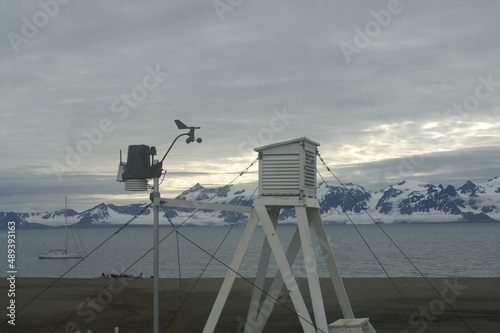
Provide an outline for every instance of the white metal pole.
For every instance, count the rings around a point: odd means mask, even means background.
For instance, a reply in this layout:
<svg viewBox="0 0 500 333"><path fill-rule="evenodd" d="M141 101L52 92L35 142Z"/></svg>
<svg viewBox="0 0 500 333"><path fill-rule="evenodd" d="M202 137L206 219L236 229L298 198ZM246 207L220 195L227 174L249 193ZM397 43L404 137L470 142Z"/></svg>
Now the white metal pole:
<svg viewBox="0 0 500 333"><path fill-rule="evenodd" d="M154 245L153 272L153 333L159 333L159 207L160 203L159 182L159 178L154 178L153 200L154 206L154 210L153 241Z"/></svg>

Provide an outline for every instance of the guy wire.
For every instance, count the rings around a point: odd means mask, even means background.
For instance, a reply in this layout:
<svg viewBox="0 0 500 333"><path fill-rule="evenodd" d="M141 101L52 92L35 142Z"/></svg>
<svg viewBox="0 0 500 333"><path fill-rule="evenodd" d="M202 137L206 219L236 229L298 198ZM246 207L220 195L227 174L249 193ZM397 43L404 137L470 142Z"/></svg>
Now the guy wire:
<svg viewBox="0 0 500 333"><path fill-rule="evenodd" d="M472 329L462 317L458 313L451 305L439 292L423 273L419 270L413 262L403 251L387 233L381 226L362 205L359 205L361 208L377 226L396 248L414 268L424 280L434 291L439 297L452 311L472 333L475 333ZM339 183L349 194L352 199L358 204L360 204L359 200L353 195L351 191L335 174L328 166L318 151L317 150L317 155L321 161L323 165L334 177ZM340 203L331 190L331 188L320 174L322 179L329 188L332 194L340 204ZM354 224L342 207L345 214L346 214L354 227ZM357 228L355 227L358 232Z"/></svg>

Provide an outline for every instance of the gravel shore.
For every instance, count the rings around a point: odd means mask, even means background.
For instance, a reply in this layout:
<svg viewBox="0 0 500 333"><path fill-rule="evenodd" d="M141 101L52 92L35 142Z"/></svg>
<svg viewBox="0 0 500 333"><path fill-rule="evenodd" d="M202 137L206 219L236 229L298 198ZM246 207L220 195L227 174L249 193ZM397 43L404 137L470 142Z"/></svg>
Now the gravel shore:
<svg viewBox="0 0 500 333"><path fill-rule="evenodd" d="M356 317L368 317L378 333L401 332L424 332L424 326L428 333L441 332L468 332L495 333L500 332L500 278L428 278L434 289L423 278L394 278L392 283L388 278L345 278L344 282ZM114 332L114 327L119 327L121 333L152 332L152 279L60 279L27 306L26 304L56 280L49 278L17 278L15 294L16 317L14 326L4 322L0 327L0 332L75 332L79 329L83 332ZM160 279L160 332L201 332L222 283L222 278L203 278L196 283L196 279ZM237 279L225 307L217 327L217 332L241 332L250 301L252 285L243 279ZM280 302L271 314L265 332L302 332L301 325L292 311L293 305L289 297L280 296ZM342 317L330 280L322 278L321 283L328 321L332 322ZM0 289L6 294L10 283L4 278L0 282ZM9 298L2 295L1 307L8 313ZM299 278L299 285L304 295L308 294L306 281ZM439 297L438 292L451 305L452 309ZM394 283L406 299L404 300L396 289ZM310 299L305 296L306 302L310 308ZM181 300L185 300L183 306L179 308ZM10 319L3 314L2 320Z"/></svg>

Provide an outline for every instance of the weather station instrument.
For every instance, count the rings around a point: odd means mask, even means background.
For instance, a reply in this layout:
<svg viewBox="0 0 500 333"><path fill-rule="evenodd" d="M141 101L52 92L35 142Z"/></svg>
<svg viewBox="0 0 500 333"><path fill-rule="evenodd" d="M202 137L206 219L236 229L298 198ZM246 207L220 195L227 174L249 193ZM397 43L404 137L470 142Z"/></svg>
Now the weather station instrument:
<svg viewBox="0 0 500 333"><path fill-rule="evenodd" d="M253 207L197 201L160 198L159 189L159 178L162 173L162 163L179 137L187 136L186 143L201 142L201 138L195 139L195 130L200 128L187 126L179 120L175 120L177 128L190 130L176 137L161 160L154 160L157 153L156 148L144 145L133 145L129 147L126 164L120 159L117 181L125 183L125 191L148 191L148 179L154 179L153 191L150 196L154 210L153 240L154 244L154 263L153 332L158 333L159 325L159 206L189 208L246 213L250 214L241 238L206 323L203 332L208 333L214 332L257 226L261 225L265 235L244 331L253 333L262 332L277 301L272 295L275 291L288 292L303 331L309 333L376 333L368 318L355 318L320 214L320 206L317 198L316 161L318 143L306 137L272 144L254 149L258 154L259 164L259 196L254 200ZM319 278L312 238L314 233L318 239L333 287L344 317L332 323L328 324ZM278 237L278 222L280 211L285 208L295 209L297 220L296 231L286 250ZM295 261L301 248L311 302L312 311L309 310L291 267ZM271 254L275 259L278 269L267 292L264 283L268 271Z"/></svg>
<svg viewBox="0 0 500 333"><path fill-rule="evenodd" d="M195 130L201 127L187 126L179 120L175 120L178 129L187 129L190 131L178 135L173 141L161 160L153 159L157 154L156 147L144 145L129 145L128 150L127 162L122 162L121 151L117 177L117 182L125 182L125 191L145 191L149 190L148 179L154 179L153 190L150 197L153 203L153 245L154 243L153 265L153 333L159 333L159 214L160 204L159 179L163 170L162 168L163 162L177 140L183 136L187 136L186 143L196 142L201 143L202 138L195 138Z"/></svg>

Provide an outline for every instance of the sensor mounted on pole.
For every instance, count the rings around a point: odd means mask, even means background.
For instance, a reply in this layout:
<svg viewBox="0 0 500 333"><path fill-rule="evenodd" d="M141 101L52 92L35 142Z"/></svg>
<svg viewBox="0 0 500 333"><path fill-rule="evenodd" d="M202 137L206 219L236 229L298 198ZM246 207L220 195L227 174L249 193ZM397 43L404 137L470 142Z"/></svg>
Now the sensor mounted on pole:
<svg viewBox="0 0 500 333"><path fill-rule="evenodd" d="M152 157L156 155L156 148L145 145L130 145L128 148L127 162L125 163L120 160L117 178L117 181L121 182L125 182L125 191L148 191L148 179L159 177L161 176L162 168L162 163L153 164Z"/></svg>

